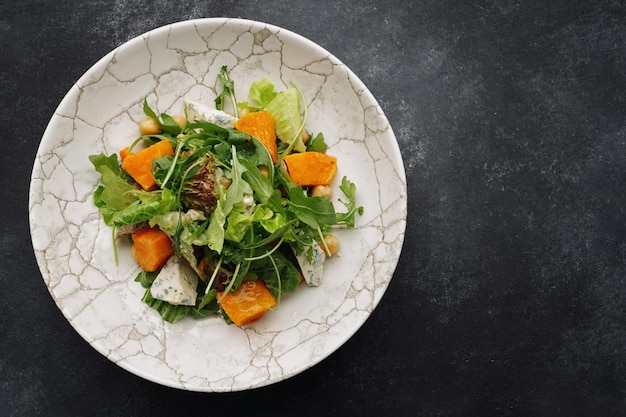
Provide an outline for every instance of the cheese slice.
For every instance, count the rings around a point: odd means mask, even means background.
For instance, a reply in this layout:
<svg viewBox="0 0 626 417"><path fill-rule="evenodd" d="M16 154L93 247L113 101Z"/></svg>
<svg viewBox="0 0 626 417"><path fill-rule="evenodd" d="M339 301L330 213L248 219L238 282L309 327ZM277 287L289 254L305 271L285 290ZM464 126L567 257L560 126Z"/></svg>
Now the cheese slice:
<svg viewBox="0 0 626 417"><path fill-rule="evenodd" d="M198 278L196 274L187 263L187 262L173 254L158 274L151 286L150 290L153 298L164 301L176 305L185 305L192 306L196 304Z"/></svg>
<svg viewBox="0 0 626 417"><path fill-rule="evenodd" d="M323 266L326 259L326 256L322 248L314 241L310 248L312 249L312 255L311 262L309 262L308 257L309 248L306 248L301 254L297 254L296 258L301 269L305 282L310 286L320 286L323 274Z"/></svg>
<svg viewBox="0 0 626 417"><path fill-rule="evenodd" d="M234 128L234 123L237 119L233 116L227 113L208 106L202 103L185 99L183 100L189 122L192 122L196 120L203 120L225 128Z"/></svg>

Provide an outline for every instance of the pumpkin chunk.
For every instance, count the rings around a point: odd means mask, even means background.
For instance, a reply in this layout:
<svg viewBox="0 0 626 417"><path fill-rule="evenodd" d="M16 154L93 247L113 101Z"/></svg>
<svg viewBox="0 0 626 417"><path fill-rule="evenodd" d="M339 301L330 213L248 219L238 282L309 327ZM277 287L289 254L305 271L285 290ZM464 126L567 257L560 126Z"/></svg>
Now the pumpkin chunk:
<svg viewBox="0 0 626 417"><path fill-rule="evenodd" d="M295 153L288 155L283 158L292 181L299 186L329 185L333 180L337 170L337 162L336 157L319 152L304 152L300 153Z"/></svg>
<svg viewBox="0 0 626 417"><path fill-rule="evenodd" d="M249 323L258 319L270 309L277 304L273 296L267 288L262 280L259 279L255 281L245 281L239 286L235 292L229 292L222 298L223 293L218 293L217 297L223 310L234 323L239 326Z"/></svg>
<svg viewBox="0 0 626 417"><path fill-rule="evenodd" d="M152 171L152 164L154 160L163 156L173 155L174 151L170 140L162 140L140 151L132 153L126 155L122 162L122 168L145 190L149 190L154 188L156 184Z"/></svg>
<svg viewBox="0 0 626 417"><path fill-rule="evenodd" d="M275 131L275 121L273 116L266 110L248 113L235 122L235 129L253 136L261 142L268 151L274 164L277 162L278 155L277 144L276 142L277 138Z"/></svg>
<svg viewBox="0 0 626 417"><path fill-rule="evenodd" d="M144 228L132 234L133 244L131 251L131 255L145 271L153 272L165 264L169 258L173 255L174 251L172 243L168 235L164 232L157 228Z"/></svg>

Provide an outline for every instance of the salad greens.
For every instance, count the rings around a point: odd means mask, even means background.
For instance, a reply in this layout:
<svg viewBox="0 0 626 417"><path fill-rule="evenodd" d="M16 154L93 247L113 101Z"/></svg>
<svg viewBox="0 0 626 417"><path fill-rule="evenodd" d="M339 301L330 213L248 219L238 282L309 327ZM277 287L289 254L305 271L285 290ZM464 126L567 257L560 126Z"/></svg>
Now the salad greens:
<svg viewBox="0 0 626 417"><path fill-rule="evenodd" d="M261 142L248 134L202 120L187 120L183 128L168 114L157 114L144 99L143 109L146 116L157 120L161 128L161 134L140 136L133 146L142 142L148 146L159 141L170 141L174 150L173 155L159 157L152 162L152 173L158 187L148 191L140 189L124 170L116 154L89 156L90 160L102 177L93 197L105 223L113 228L117 235L130 233L142 227L157 227L171 238L176 255L184 259L199 276L195 306L175 305L153 297L150 289L159 272L140 271L135 280L146 289L143 301L156 310L167 322L175 322L188 314L196 318L218 313L229 319L219 306L218 292L234 291L243 281L261 278L276 300L297 288L301 280L301 269L295 256L306 253L310 262L312 245L324 246L324 237L335 227L354 227L355 215L364 212L356 203L356 185L344 177L339 188L345 197L338 199L345 207L345 212L337 212L329 198L310 196L306 187L296 186L279 162L274 165L268 152ZM227 98L236 110L257 111L265 109L275 117L277 136L284 141L282 153L311 151L326 152L324 137L320 132L305 145L302 140L302 131L307 118L301 114L302 94L295 85L279 93L268 79L262 79L252 84L249 94L250 102L236 102L233 82L225 66L217 77L224 89L215 101L217 110L223 110Z"/></svg>

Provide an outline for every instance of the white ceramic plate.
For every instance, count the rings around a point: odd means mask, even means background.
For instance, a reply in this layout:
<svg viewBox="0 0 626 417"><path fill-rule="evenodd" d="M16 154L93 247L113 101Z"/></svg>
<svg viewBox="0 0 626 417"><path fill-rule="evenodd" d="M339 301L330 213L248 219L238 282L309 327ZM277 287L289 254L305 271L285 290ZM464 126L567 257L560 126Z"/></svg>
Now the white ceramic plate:
<svg viewBox="0 0 626 417"><path fill-rule="evenodd" d="M154 30L127 42L101 59L78 80L57 108L43 136L33 167L29 200L30 225L34 250L45 284L65 317L84 339L113 362L136 375L167 386L196 391L237 391L263 386L292 376L325 359L357 331L379 302L391 279L402 248L406 217L406 181L402 160L392 129L377 102L360 80L334 56L314 43L287 30L254 21L218 18L182 22ZM142 103L144 96L158 112L182 113L182 96L213 104L220 67L228 66L239 100L246 99L250 83L267 76L281 91L293 80L301 87L310 103L307 127L314 132L323 131L331 153L339 158L338 178L347 175L358 187L357 200L366 209L353 230L338 231L342 244L339 256L328 261L322 286L314 289L304 286L281 300L280 309L243 328L225 324L221 318L185 319L173 325L166 323L140 300L144 290L133 280L139 270L125 246L119 247L119 264L114 262L110 228L104 225L92 201L92 193L100 178L88 160L90 153L115 153L137 137L137 122L143 118Z"/></svg>

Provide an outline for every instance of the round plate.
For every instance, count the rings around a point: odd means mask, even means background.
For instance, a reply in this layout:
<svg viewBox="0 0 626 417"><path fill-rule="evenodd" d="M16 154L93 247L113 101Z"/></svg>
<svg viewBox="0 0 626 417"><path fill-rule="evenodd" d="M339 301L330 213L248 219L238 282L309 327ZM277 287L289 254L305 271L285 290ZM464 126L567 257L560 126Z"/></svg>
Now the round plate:
<svg viewBox="0 0 626 417"><path fill-rule="evenodd" d="M160 384L193 391L237 391L263 386L291 377L325 359L357 331L377 305L390 282L401 251L406 224L406 181L402 160L393 131L375 99L358 78L334 56L316 44L292 32L267 24L240 19L212 18L177 23L148 32L116 48L90 68L69 91L53 115L44 134L33 167L29 199L30 226L34 251L45 283L57 305L76 331L100 353L130 372ZM362 216L357 216L355 228L336 231L341 241L340 254L327 262L321 287L302 287L282 299L278 311L265 314L261 319L242 328L227 324L219 317L196 320L189 317L171 325L141 301L144 290L134 279L139 270L126 245L119 243L119 261L115 263L110 228L104 225L91 197L100 178L87 158L91 154L117 152L138 137L137 122L145 117L141 108L144 97L157 112L182 113L182 97L213 104L218 86L217 75L222 66L228 66L239 102L245 100L251 83L266 76L281 91L294 82L302 89L309 103L307 127L310 132L323 132L331 154L338 157L338 179L345 175L357 185L357 203L365 208Z"/></svg>

